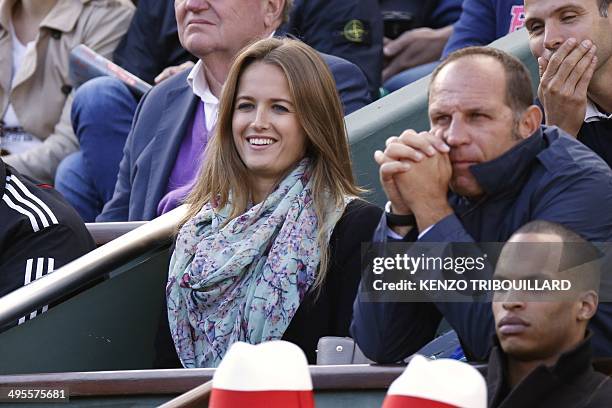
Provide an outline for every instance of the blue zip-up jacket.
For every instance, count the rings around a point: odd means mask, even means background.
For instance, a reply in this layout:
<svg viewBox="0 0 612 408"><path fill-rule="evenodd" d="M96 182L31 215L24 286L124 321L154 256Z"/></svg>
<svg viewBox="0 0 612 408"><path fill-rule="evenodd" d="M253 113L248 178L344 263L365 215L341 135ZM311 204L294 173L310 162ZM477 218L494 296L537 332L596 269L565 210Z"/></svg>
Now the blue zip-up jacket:
<svg viewBox="0 0 612 408"><path fill-rule="evenodd" d="M471 170L485 192L485 197L474 203L454 194L450 194L450 203L455 212L437 223L421 237L420 242L504 242L518 229L530 221L539 219L562 224L591 242L606 242L612 240L612 171L604 161L584 145L557 128L544 127L495 160L472 166ZM457 332L467 355L480 360L485 360L492 346L491 340L495 332L490 303L403 303L397 302L377 303L364 301L361 289L355 301L351 334L367 357L381 363L396 362L412 354L433 338L443 316ZM598 311L588 326L593 333L594 356L612 356L612 303L600 303ZM388 232L384 215L373 237L373 242L385 242Z"/></svg>
<svg viewBox="0 0 612 408"><path fill-rule="evenodd" d="M470 46L483 45L487 45L493 41L519 29L524 26L525 18L523 0L465 0L463 3L463 10L459 19L454 25L454 30L443 52L443 59L452 52L456 50Z"/></svg>

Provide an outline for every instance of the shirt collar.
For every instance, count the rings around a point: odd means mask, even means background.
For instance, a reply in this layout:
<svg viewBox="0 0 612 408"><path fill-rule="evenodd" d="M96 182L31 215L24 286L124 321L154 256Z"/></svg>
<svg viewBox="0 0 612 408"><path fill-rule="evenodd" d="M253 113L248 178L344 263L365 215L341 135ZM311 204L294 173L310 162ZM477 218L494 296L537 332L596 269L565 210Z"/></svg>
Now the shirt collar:
<svg viewBox="0 0 612 408"><path fill-rule="evenodd" d="M597 107L591 100L587 100L587 105L586 110L585 121L586 123L604 120L612 119L612 114L607 115L601 112Z"/></svg>
<svg viewBox="0 0 612 408"><path fill-rule="evenodd" d="M204 66L202 60L198 60L194 67L191 70L187 78L187 82L192 89L195 95L196 95L206 104L218 104L218 98L213 95L207 82L204 72Z"/></svg>

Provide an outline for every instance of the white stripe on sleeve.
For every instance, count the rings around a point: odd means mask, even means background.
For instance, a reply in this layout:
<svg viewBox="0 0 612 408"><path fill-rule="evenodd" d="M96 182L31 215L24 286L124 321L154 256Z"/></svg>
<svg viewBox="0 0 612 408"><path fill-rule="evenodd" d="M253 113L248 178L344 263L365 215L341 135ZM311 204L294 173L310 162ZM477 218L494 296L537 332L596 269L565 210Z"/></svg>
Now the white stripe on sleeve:
<svg viewBox="0 0 612 408"><path fill-rule="evenodd" d="M49 227L49 223L48 218L34 203L23 198L15 188L12 184L7 183L6 186L7 195L10 195L12 199L16 202L23 204L31 209L35 211L41 221L44 228Z"/></svg>
<svg viewBox="0 0 612 408"><path fill-rule="evenodd" d="M54 270L54 258L48 258L48 266L46 275L47 274L52 273ZM48 305L45 305L42 310L42 313L46 312L48 309Z"/></svg>
<svg viewBox="0 0 612 408"><path fill-rule="evenodd" d="M22 207L14 203L13 202L5 193L2 198L9 207L22 214L28 217L33 228L34 232L38 232L40 229L38 223L35 218L33 214Z"/></svg>
<svg viewBox="0 0 612 408"><path fill-rule="evenodd" d="M33 259L28 259L26 262L26 266L24 282L24 286L30 283L31 282L31 278L33 263ZM18 324L21 324L25 322L26 317L24 316L19 319Z"/></svg>
<svg viewBox="0 0 612 408"><path fill-rule="evenodd" d="M34 279L38 279L41 278L43 274L44 262L44 258L37 258L36 278ZM30 319L33 319L37 314L37 310L34 310L30 315Z"/></svg>
<svg viewBox="0 0 612 408"><path fill-rule="evenodd" d="M56 217L49 207L41 200L29 191L26 187L17 177L13 176L6 177L8 182L9 178L20 190L22 190L25 195L37 203L49 216L52 224L58 224L58 221Z"/></svg>

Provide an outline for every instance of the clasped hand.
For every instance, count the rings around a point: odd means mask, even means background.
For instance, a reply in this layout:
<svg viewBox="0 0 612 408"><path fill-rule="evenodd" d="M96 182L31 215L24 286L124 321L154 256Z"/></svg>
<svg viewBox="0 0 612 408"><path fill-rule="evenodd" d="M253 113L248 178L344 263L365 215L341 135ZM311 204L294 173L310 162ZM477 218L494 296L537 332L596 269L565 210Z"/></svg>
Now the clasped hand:
<svg viewBox="0 0 612 408"><path fill-rule="evenodd" d="M422 231L452 212L447 200L448 187L452 173L452 169L449 157L450 147L443 141L441 131L417 133L413 130L406 130L400 136L387 139L385 151L376 151L374 157L380 168L380 182L391 204L393 212L397 214L414 214L417 220L418 228Z"/></svg>

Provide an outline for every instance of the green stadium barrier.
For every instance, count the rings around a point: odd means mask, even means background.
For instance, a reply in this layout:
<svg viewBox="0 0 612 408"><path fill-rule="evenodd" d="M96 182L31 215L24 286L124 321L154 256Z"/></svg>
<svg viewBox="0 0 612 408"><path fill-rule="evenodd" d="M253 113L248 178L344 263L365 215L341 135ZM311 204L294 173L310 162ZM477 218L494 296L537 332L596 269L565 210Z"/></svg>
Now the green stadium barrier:
<svg viewBox="0 0 612 408"><path fill-rule="evenodd" d="M168 246L143 255L110 272L111 278L50 309L45 313L21 325L12 328L0 334L0 374L12 374L139 369L152 368L154 353L154 342L164 299L168 260Z"/></svg>

